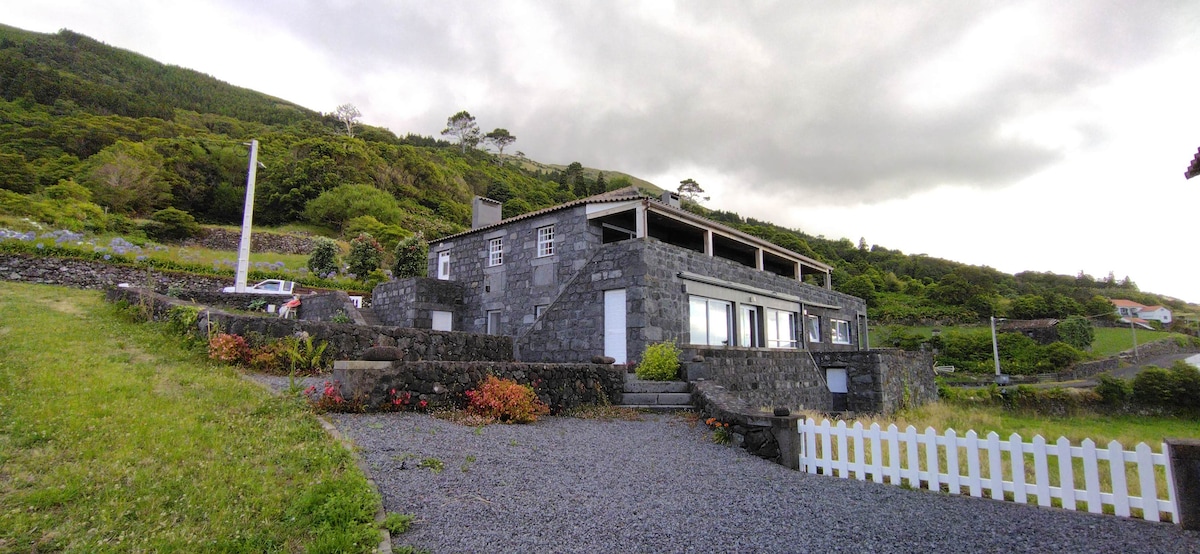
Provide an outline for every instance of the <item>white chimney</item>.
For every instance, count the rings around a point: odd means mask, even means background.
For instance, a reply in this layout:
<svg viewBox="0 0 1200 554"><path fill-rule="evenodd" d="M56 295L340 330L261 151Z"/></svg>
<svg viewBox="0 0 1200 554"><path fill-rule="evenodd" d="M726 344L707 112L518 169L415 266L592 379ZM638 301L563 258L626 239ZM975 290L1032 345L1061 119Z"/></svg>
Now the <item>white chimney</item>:
<svg viewBox="0 0 1200 554"><path fill-rule="evenodd" d="M472 229L476 229L497 223L502 220L502 203L498 201L488 198L476 196L473 200L472 209Z"/></svg>
<svg viewBox="0 0 1200 554"><path fill-rule="evenodd" d="M669 191L664 191L661 197L661 203L674 207L679 208L681 207L681 202L679 194L677 192Z"/></svg>

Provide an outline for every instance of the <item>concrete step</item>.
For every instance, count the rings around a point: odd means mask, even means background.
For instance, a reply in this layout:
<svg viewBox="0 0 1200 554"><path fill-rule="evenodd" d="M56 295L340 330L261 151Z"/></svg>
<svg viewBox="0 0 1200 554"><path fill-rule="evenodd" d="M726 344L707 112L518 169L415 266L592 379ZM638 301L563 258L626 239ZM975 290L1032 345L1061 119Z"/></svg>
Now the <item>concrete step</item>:
<svg viewBox="0 0 1200 554"><path fill-rule="evenodd" d="M378 317L371 308L359 308L359 313L363 318L367 325L380 325L382 324Z"/></svg>
<svg viewBox="0 0 1200 554"><path fill-rule="evenodd" d="M634 380L626 380L623 387L624 392L629 393L684 393L688 392L688 383L681 381L656 381Z"/></svg>
<svg viewBox="0 0 1200 554"><path fill-rule="evenodd" d="M634 409L639 410L658 413L666 413L688 411L692 410L692 406L676 405L621 405L622 408Z"/></svg>
<svg viewBox="0 0 1200 554"><path fill-rule="evenodd" d="M623 393L621 405L625 406L636 405L688 406L691 406L691 397L690 393Z"/></svg>

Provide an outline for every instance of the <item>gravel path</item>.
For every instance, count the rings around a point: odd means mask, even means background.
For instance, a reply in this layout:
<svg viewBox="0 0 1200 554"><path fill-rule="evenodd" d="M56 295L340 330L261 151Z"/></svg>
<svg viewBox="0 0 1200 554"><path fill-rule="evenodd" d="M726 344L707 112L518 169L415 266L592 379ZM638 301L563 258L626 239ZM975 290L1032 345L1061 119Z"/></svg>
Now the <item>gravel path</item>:
<svg viewBox="0 0 1200 554"><path fill-rule="evenodd" d="M803 474L711 442L703 425L692 425L680 416L647 416L643 421L600 421L550 417L531 425L467 427L414 413L329 415L336 427L356 443L382 491L387 511L416 514L417 520L410 532L393 538L396 545L408 544L438 552L1050 552L1200 552L1200 533L1183 531L1177 526L910 490L892 486ZM441 472L419 466L438 464Z"/></svg>

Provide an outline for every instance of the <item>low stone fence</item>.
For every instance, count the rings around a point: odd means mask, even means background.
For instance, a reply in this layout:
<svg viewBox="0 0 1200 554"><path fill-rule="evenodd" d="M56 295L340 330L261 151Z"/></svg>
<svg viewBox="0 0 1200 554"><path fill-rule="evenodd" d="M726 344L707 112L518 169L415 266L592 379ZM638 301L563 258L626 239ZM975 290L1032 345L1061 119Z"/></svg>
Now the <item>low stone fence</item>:
<svg viewBox="0 0 1200 554"><path fill-rule="evenodd" d="M144 303L152 309L155 319L164 319L174 306L192 306L201 310L198 326L205 331L214 323L224 332L245 336L252 334L278 338L306 332L316 341L327 342L326 355L335 359L357 359L370 346L395 346L404 351L404 359L409 361L432 360L512 361L512 337L481 335L384 326L366 326L279 318L265 315L234 314L218 309L140 289L115 287L106 290L106 299L112 302L123 300L132 304Z"/></svg>
<svg viewBox="0 0 1200 554"><path fill-rule="evenodd" d="M793 409L812 409L826 412L832 409L832 396L824 381L821 370L807 351L791 350L771 350L744 348L705 348L687 347L682 350L684 360L691 360L683 364L687 380L703 379L715 382L748 403L758 406L774 407L783 406Z"/></svg>
<svg viewBox="0 0 1200 554"><path fill-rule="evenodd" d="M891 413L902 408L917 406L937 401L938 395L933 366L933 354L926 352L910 352L897 349L876 349L867 351L843 352L813 352L816 363L823 368L845 368L847 380L847 410L854 412L877 413Z"/></svg>
<svg viewBox="0 0 1200 554"><path fill-rule="evenodd" d="M728 423L734 445L742 448L755 455L793 469L799 469L800 438L798 433L797 420L804 416L794 415L775 416L771 413L763 412L715 382L703 380L692 382L693 405L705 416L712 417L722 423Z"/></svg>
<svg viewBox="0 0 1200 554"><path fill-rule="evenodd" d="M1134 361L1134 350L1127 350L1113 357L1087 362L1080 363L1058 373L1059 380L1073 380L1090 378L1104 372L1119 368L1125 363ZM1137 353L1138 358L1144 359L1167 355L1190 353L1200 353L1200 348L1189 343L1183 347L1175 338L1168 338L1138 346Z"/></svg>
<svg viewBox="0 0 1200 554"><path fill-rule="evenodd" d="M151 270L66 258L31 256L16 254L0 254L0 279L12 281L57 285L98 290L124 283L160 291L175 289L219 292L223 287L233 285L233 278L227 278L203 276L182 272L159 270Z"/></svg>
<svg viewBox="0 0 1200 554"><path fill-rule="evenodd" d="M273 252L287 254L310 254L313 248L314 242L313 237L255 231L251 236L251 250L255 252ZM233 230L205 227L195 236L182 242L186 246L199 246L217 250L228 250L237 251L240 246L241 230Z"/></svg>
<svg viewBox="0 0 1200 554"><path fill-rule="evenodd" d="M344 399L363 402L367 409L376 410L388 403L393 396L391 391L411 393L411 405L424 400L429 408L448 407L461 407L466 403L465 392L477 388L487 374L532 386L541 400L550 406L552 413L558 413L586 404L608 403L619 404L624 382L624 367L605 364L550 363L423 361L418 362L396 361L369 361L339 360L334 363L333 377Z"/></svg>

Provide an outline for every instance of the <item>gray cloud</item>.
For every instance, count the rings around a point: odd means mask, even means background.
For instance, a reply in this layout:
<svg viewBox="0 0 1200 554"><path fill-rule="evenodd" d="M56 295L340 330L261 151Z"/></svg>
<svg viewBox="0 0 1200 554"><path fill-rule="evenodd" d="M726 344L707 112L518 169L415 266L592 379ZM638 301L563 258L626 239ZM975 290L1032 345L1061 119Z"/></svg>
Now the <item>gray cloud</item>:
<svg viewBox="0 0 1200 554"><path fill-rule="evenodd" d="M788 195L863 201L902 197L943 183L995 188L1039 171L1064 155L1053 147L1001 135L1003 125L1048 109L1082 108L1086 91L1148 61L1195 25L1197 9L1187 3L1078 2L1001 5L959 2L894 3L688 2L655 14L643 11L659 4L595 2L393 2L273 2L229 3L229 7L287 29L343 61L347 74L409 70L432 76L410 86L436 89L438 101L418 129L393 127L393 131L437 134L448 115L468 108L485 129L503 125L520 138L516 147L538 160L561 163L578 160L587 165L645 175L662 173L673 166L695 164L744 179L754 190ZM1002 10L1027 7L1039 12L1042 34L997 38L994 49L1021 49L1020 36L1042 46L1027 62L1006 67L959 102L935 109L915 109L902 97L915 69L951 51L967 33ZM1075 122L1077 132L1090 144L1107 140L1102 122ZM530 67L571 78L566 88L527 79ZM485 83L487 95L467 105L461 91L465 81Z"/></svg>

